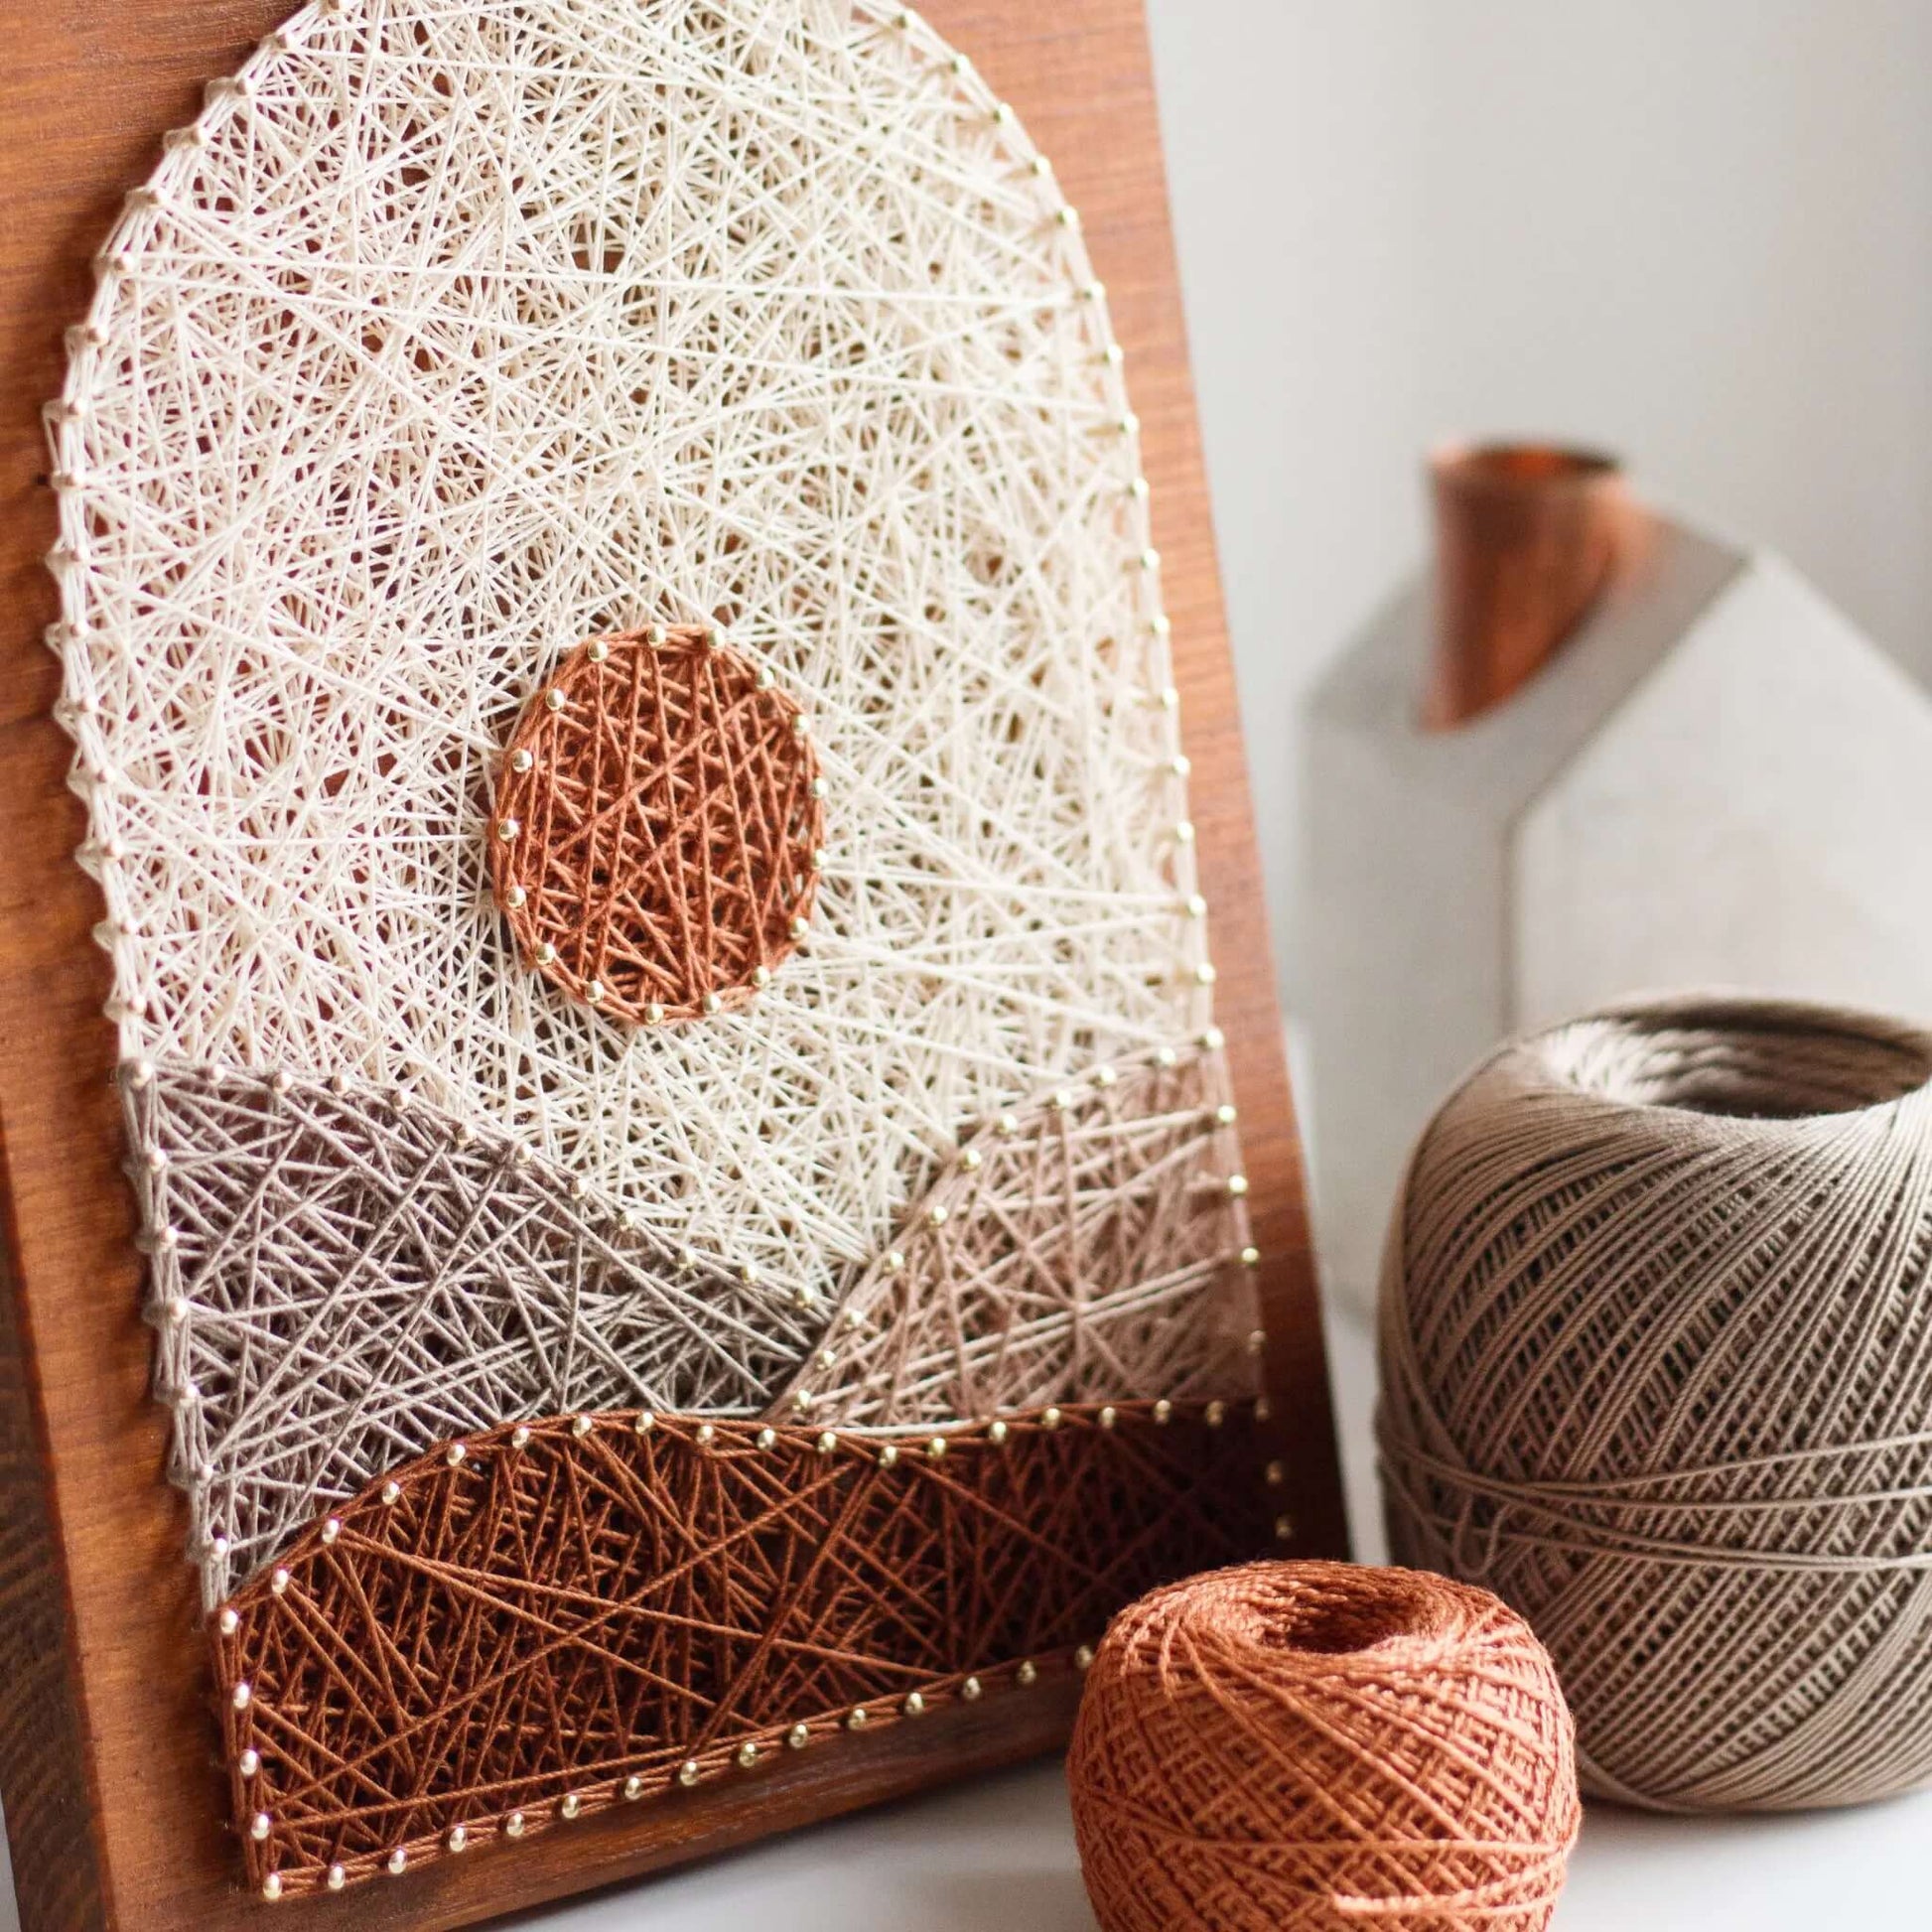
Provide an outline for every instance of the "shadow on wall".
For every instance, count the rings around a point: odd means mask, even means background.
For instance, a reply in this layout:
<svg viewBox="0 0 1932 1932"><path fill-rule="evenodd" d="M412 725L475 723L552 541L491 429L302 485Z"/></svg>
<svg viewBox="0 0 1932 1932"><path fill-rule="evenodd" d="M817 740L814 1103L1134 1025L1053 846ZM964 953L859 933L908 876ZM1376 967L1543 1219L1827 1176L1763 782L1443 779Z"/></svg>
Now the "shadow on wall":
<svg viewBox="0 0 1932 1932"><path fill-rule="evenodd" d="M1633 7L1626 1L1366 0L1342 9L1313 0L1148 0L1179 253L1274 923L1297 1009L1307 968L1328 943L1318 901L1299 926L1296 709L1323 666L1389 594L1423 546L1417 454L1448 428L1486 424L1609 441L1659 492L1776 549L1910 668L1932 668L1932 10L1909 0L1767 7L1755 0ZM1427 1007L1439 998L1427 959L1409 969L1404 997Z"/></svg>
<svg viewBox="0 0 1932 1932"><path fill-rule="evenodd" d="M1642 566L1621 579L1542 670L1514 696L1449 731L1426 732L1418 720L1436 633L1430 581L1416 578L1321 678L1306 712L1301 1002L1317 1226L1330 1286L1359 1302L1371 1300L1390 1206L1407 1153L1439 1100L1498 1040L1638 990L1725 985L1932 1017L1932 700L1786 564L1670 518L1652 522Z"/></svg>

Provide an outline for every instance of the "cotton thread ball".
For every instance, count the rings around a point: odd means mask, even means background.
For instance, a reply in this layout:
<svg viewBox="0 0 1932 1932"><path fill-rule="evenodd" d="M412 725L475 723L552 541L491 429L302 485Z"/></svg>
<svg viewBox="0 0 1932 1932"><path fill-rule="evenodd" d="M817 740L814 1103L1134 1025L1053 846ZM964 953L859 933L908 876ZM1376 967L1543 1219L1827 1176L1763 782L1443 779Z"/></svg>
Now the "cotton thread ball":
<svg viewBox="0 0 1932 1932"><path fill-rule="evenodd" d="M1418 1146L1391 1234L1383 1289L1380 1441L1395 1554L1493 1587L1529 1619L1554 1655L1576 1719L1584 1789L1666 1810L1794 1809L1875 1798L1932 1782L1932 1035L1899 1021L1821 1007L1705 994L1623 1005L1499 1049L1446 1104Z"/></svg>
<svg viewBox="0 0 1932 1932"><path fill-rule="evenodd" d="M1153 1592L1114 1620L1089 1671L1067 1764L1083 1875L1103 1932L1312 1932L1367 1923L1404 1932L1538 1932L1550 1922L1580 1821L1571 1725L1550 1659L1522 1620L1490 1593L1419 1572L1308 1562L1251 1564L1202 1576Z"/></svg>

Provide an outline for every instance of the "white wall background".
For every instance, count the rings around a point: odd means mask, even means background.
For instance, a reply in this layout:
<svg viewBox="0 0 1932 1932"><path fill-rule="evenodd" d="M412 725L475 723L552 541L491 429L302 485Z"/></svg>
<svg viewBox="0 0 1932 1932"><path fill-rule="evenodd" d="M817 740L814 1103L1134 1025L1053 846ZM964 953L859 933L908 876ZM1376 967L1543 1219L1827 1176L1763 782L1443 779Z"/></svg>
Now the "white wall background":
<svg viewBox="0 0 1932 1932"><path fill-rule="evenodd" d="M1932 676L1932 0L1148 0L1181 266L1278 949L1291 959L1293 708L1311 675L1422 552L1421 450L1446 434L1540 433L1621 450L1647 494L1782 551L1906 665Z"/></svg>

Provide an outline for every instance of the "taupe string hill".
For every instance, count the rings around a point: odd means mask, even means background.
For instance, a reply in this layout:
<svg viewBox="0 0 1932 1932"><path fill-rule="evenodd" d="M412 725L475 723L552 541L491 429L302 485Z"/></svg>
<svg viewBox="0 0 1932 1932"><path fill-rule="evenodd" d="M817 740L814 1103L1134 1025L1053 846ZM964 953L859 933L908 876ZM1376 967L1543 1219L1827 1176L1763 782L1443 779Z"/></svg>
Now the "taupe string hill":
<svg viewBox="0 0 1932 1932"><path fill-rule="evenodd" d="M1526 1615L1555 1656L1575 1715L1587 1790L1673 1810L1815 1807L1877 1797L1932 1780L1932 1036L1900 1022L1835 1009L1713 996L1624 1006L1501 1049L1448 1102L1419 1145L1392 1230L1383 1294L1381 1446L1393 1542L1401 1558L1490 1586Z"/></svg>

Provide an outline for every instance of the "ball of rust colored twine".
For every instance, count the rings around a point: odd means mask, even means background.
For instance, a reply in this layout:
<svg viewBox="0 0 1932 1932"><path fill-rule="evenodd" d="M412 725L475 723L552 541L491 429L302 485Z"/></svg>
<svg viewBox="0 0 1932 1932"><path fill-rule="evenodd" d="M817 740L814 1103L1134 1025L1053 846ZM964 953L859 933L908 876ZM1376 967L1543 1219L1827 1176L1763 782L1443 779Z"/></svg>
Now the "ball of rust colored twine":
<svg viewBox="0 0 1932 1932"><path fill-rule="evenodd" d="M1209 1574L1152 1592L1114 1620L1089 1672L1067 1765L1082 1870L1103 1932L1303 1932L1363 1924L1409 1932L1539 1932L1551 1918L1580 1819L1570 1722L1548 1657L1522 1620L1488 1592L1416 1572L1309 1562L1257 1563Z"/></svg>
<svg viewBox="0 0 1932 1932"><path fill-rule="evenodd" d="M1577 1724L1585 1789L1665 1810L1789 1809L1871 1799L1932 1781L1932 1035L1900 1022L1833 1009L1719 995L1620 1006L1500 1049L1449 1099L1418 1145L1391 1234L1383 1290L1381 1450L1396 1554L1494 1588L1527 1617L1556 1658Z"/></svg>

